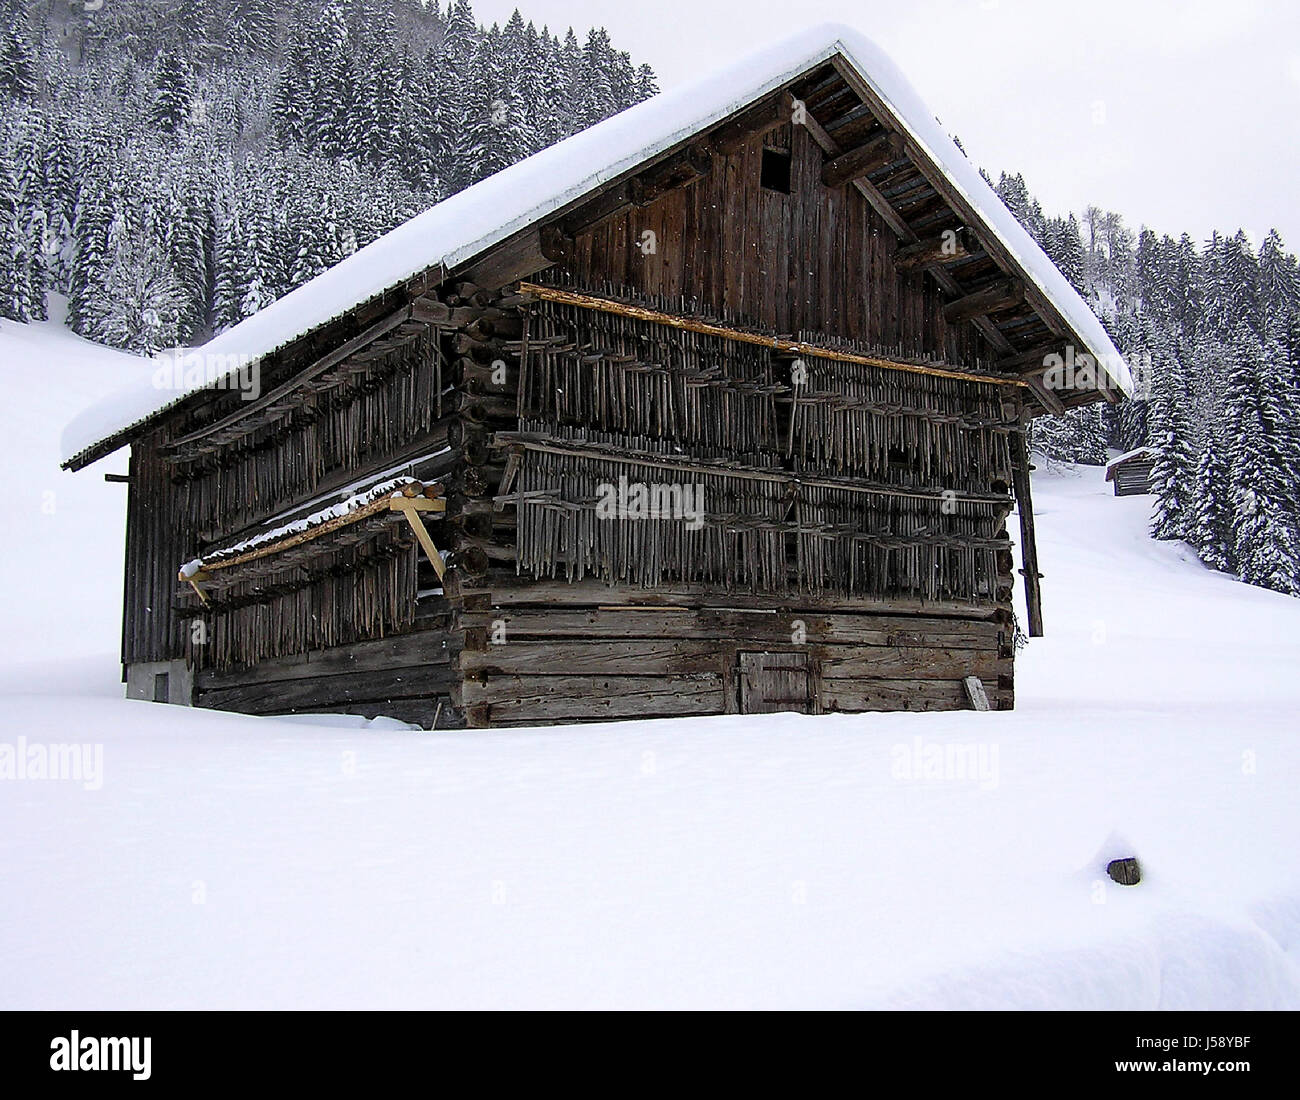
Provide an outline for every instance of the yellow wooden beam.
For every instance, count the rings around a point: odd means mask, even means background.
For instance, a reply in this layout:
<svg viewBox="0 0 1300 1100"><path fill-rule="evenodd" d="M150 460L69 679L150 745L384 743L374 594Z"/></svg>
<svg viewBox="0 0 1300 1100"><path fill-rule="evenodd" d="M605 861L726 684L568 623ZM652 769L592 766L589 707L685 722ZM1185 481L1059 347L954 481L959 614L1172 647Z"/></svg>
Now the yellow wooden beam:
<svg viewBox="0 0 1300 1100"><path fill-rule="evenodd" d="M424 550L440 581L444 581L446 566L419 513L423 511L430 512L444 512L446 508L445 500L440 499L396 497L390 500L390 510L402 512L407 520Z"/></svg>
<svg viewBox="0 0 1300 1100"><path fill-rule="evenodd" d="M613 314L732 341L765 347L787 354L803 355L897 371L1005 386L1023 387L1028 384L1020 378L974 373L943 367L909 363L755 333L568 290L523 281L519 285L519 292L543 300Z"/></svg>

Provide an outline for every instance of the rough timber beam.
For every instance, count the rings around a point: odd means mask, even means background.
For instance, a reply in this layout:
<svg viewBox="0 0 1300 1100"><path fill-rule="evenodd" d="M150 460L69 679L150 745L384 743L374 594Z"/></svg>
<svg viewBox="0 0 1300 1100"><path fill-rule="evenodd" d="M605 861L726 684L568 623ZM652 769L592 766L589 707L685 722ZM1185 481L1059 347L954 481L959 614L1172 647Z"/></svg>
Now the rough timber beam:
<svg viewBox="0 0 1300 1100"><path fill-rule="evenodd" d="M1006 310L1023 302L1025 293L1023 284L1019 279L1002 280L949 303L943 309L944 318L950 324Z"/></svg>
<svg viewBox="0 0 1300 1100"><path fill-rule="evenodd" d="M691 183L708 174L712 166L712 147L706 142L697 142L690 145L679 154L651 170L627 180L627 195L631 203L638 207L645 207L671 191Z"/></svg>
<svg viewBox="0 0 1300 1100"><path fill-rule="evenodd" d="M895 267L901 271L909 271L934 265L954 262L969 258L982 250L978 240L970 229L961 227L944 231L939 235L898 247L894 260Z"/></svg>
<svg viewBox="0 0 1300 1100"><path fill-rule="evenodd" d="M734 152L752 138L765 133L791 120L790 101L787 93L781 92L772 94L730 121L723 124L709 134L710 144L719 152L725 155Z"/></svg>
<svg viewBox="0 0 1300 1100"><path fill-rule="evenodd" d="M421 545L440 582L445 579L446 566L440 554L420 516L421 511L444 512L447 506L444 500L418 497L410 498L403 496L389 499L390 510L403 513Z"/></svg>
<svg viewBox="0 0 1300 1100"><path fill-rule="evenodd" d="M518 292L540 299L655 323L682 330L763 347L791 355L804 355L910 373L915 373L1004 386L1024 386L1026 382L1017 378L963 371L940 365L925 365L860 354L733 328L698 319L663 312L615 300L522 281Z"/></svg>
<svg viewBox="0 0 1300 1100"><path fill-rule="evenodd" d="M1026 377L1026 382L1030 391L1043 407L1049 411L1059 415L1066 412L1066 407L1057 394L1047 387L1041 375L1031 375Z"/></svg>
<svg viewBox="0 0 1300 1100"><path fill-rule="evenodd" d="M1028 634L1032 637L1041 637L1043 633L1041 601L1041 575L1038 568L1030 473L1031 466L1025 433L1018 432L1011 435L1013 480L1021 527L1021 553L1028 619Z"/></svg>
<svg viewBox="0 0 1300 1100"><path fill-rule="evenodd" d="M823 184L830 188L836 188L848 182L864 177L877 170L900 159L903 155L903 140L898 134L888 133L877 137L824 163L821 175Z"/></svg>
<svg viewBox="0 0 1300 1100"><path fill-rule="evenodd" d="M572 257L575 244L573 237L567 234L557 225L548 225L542 227L540 231L540 245L542 255L549 261L553 263L563 263Z"/></svg>
<svg viewBox="0 0 1300 1100"><path fill-rule="evenodd" d="M999 360L996 365L999 369L1011 373L1024 374L1040 372L1047 366L1046 360L1048 356L1062 353L1062 345L1054 343L1040 345L1011 355Z"/></svg>

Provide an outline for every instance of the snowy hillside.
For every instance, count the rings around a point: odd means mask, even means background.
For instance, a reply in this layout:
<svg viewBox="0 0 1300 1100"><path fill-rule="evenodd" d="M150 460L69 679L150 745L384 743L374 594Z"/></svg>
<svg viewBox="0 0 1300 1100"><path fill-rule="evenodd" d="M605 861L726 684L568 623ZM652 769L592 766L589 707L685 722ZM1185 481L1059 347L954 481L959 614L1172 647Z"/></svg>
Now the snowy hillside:
<svg viewBox="0 0 1300 1100"><path fill-rule="evenodd" d="M1300 602L1206 571L1188 550L1146 538L1149 497L1114 498L1096 466L1039 471L1035 483L1047 633L1018 657L1016 712L718 718L532 730L410 733L390 723L257 719L123 701L116 685L123 486L103 483L100 466L74 476L57 471L58 434L70 415L144 365L42 326L0 326L0 368L17 400L4 409L5 503L11 524L1 618L7 667L0 685L0 746L85 744L99 763L88 781L0 779L0 933L14 948L0 962L0 1007L910 1007L1300 1008L1300 738ZM1145 881L1126 889L1105 877L1108 858L1138 856Z"/></svg>

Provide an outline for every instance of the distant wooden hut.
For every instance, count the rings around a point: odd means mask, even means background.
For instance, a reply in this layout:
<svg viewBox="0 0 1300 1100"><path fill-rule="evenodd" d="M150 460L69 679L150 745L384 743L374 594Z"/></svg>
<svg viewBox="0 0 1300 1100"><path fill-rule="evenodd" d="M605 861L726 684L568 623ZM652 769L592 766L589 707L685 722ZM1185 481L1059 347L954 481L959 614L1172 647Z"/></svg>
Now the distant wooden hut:
<svg viewBox="0 0 1300 1100"><path fill-rule="evenodd" d="M1149 494L1153 491L1152 476L1158 452L1155 448L1145 446L1133 450L1117 457L1108 464L1105 475L1106 481L1114 484L1114 496L1141 495Z"/></svg>
<svg viewBox="0 0 1300 1100"><path fill-rule="evenodd" d="M1006 520L1018 499L1031 634L1042 630L1024 428L1030 417L1117 396L1128 379L1100 325L875 47L850 31L821 29L682 92L661 95L450 198L198 350L199 357L255 356L256 385L195 385L82 428L66 465L75 470L128 443L131 447L122 664L130 695L254 713L337 712L390 715L437 727L770 711L928 710L1013 704L1013 561Z"/></svg>

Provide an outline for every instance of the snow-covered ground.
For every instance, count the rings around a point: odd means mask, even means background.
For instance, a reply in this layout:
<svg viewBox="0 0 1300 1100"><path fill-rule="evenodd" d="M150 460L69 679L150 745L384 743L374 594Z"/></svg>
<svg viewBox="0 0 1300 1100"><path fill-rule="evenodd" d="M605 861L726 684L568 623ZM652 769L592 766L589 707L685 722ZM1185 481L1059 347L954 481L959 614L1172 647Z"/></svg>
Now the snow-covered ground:
<svg viewBox="0 0 1300 1100"><path fill-rule="evenodd" d="M116 659L124 486L103 483L101 470L124 468L121 456L77 476L57 471L59 430L71 414L140 366L43 325L42 332L2 323L0 368L12 399L3 412L4 505L9 519L1 615L0 746L89 745L82 781L0 778L0 1008L534 1006L1300 1008L1300 603L1205 571L1187 549L1146 538L1147 498L1113 498L1098 467L1039 472L1036 483L1048 634L1019 655L1016 712L987 714L735 717L513 731L411 733L384 722L254 719L121 700ZM1142 860L1144 882L1124 889L1105 877L1105 861L1123 854Z"/></svg>

